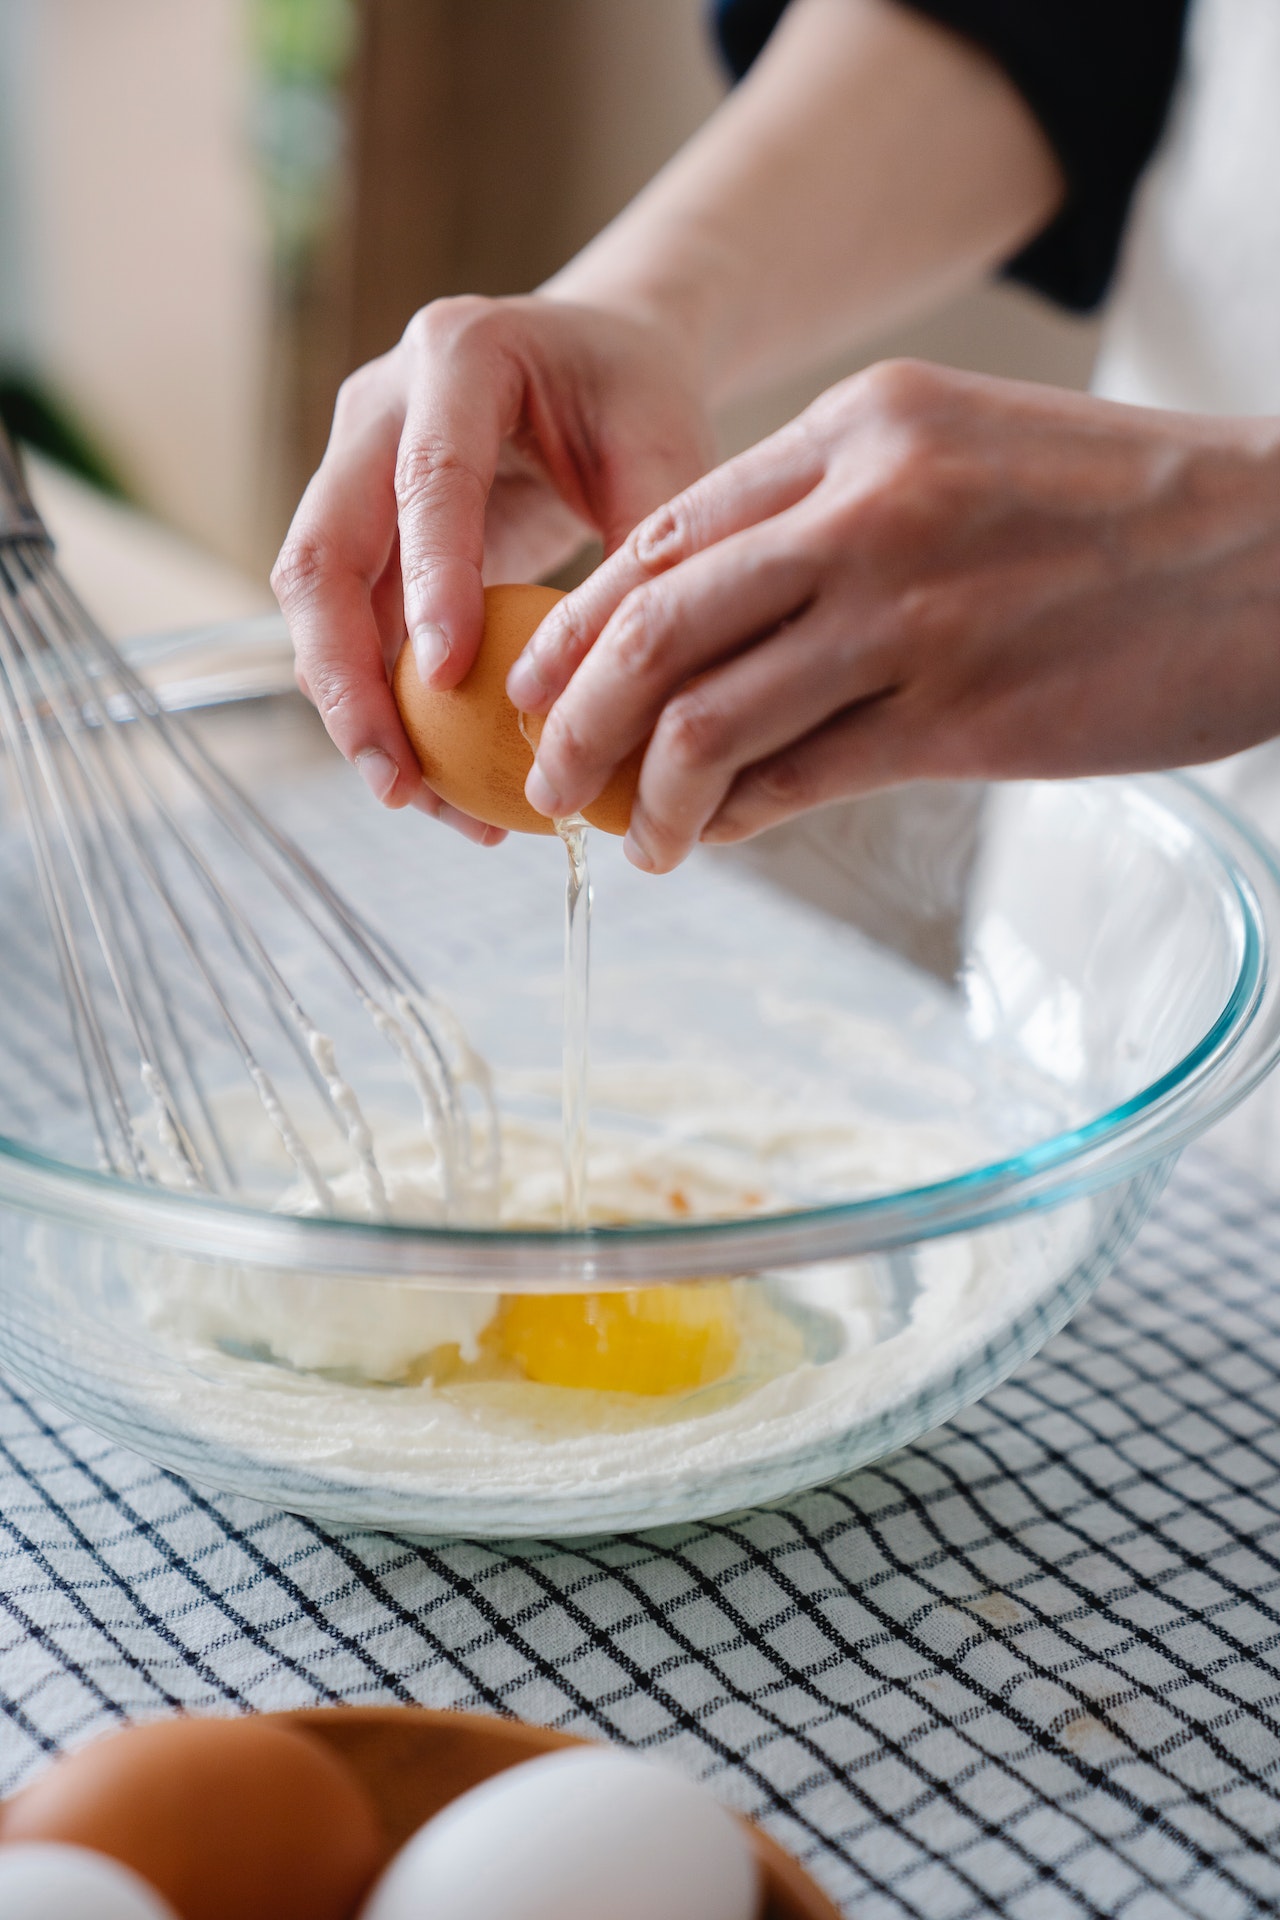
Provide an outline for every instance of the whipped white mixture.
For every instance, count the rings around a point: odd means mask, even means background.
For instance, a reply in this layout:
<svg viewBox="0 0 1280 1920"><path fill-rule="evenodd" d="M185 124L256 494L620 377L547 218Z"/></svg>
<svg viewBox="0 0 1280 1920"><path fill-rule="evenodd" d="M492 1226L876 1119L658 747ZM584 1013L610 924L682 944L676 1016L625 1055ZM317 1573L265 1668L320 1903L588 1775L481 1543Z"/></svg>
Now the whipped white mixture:
<svg viewBox="0 0 1280 1920"><path fill-rule="evenodd" d="M724 1487L730 1505L743 1472L812 1455L820 1462L848 1432L979 1352L1073 1266L1089 1236L1083 1205L914 1248L909 1254L840 1261L736 1282L741 1347L733 1378L687 1394L652 1396L575 1390L518 1380L432 1380L429 1356L451 1346L469 1361L500 1303L498 1294L461 1283L454 1288L277 1272L137 1250L128 1273L141 1339L130 1383L152 1409L238 1456L362 1489L437 1503L440 1529L490 1531L486 1515L546 1514L546 1531L572 1517L575 1501L608 1525L679 1510L681 1489ZM926 1184L976 1163L972 1129L884 1121L846 1108L761 1094L745 1075L649 1065L594 1076L589 1186L594 1220L692 1220L770 1212L791 1203L801 1169L806 1200L825 1189L833 1199ZM559 1118L514 1118L503 1100L501 1222L558 1226L563 1178ZM437 1202L410 1143L379 1143L392 1217L424 1218ZM306 1197L294 1191L282 1204L299 1211Z"/></svg>

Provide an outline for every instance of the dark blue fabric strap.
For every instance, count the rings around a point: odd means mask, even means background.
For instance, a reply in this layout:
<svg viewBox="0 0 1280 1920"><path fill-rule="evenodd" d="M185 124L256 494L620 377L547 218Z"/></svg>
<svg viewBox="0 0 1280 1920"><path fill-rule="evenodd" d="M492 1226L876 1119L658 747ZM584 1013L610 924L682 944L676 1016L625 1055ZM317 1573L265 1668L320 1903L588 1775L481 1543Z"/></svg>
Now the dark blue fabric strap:
<svg viewBox="0 0 1280 1920"><path fill-rule="evenodd" d="M1101 301L1112 277L1133 191L1163 129L1178 72L1188 0L906 0L914 9L982 46L999 62L1032 108L1059 158L1068 184L1067 202L1052 223L1008 265L1009 274L1069 308L1085 312ZM720 45L732 73L740 77L763 48L788 0L717 0L713 13Z"/></svg>

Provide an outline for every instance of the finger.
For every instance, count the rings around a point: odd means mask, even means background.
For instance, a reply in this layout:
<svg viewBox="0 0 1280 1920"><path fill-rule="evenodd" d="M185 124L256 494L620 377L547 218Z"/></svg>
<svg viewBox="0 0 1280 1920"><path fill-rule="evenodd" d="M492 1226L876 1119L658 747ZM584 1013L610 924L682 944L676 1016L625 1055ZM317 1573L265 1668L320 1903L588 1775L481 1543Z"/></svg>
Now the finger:
<svg viewBox="0 0 1280 1920"><path fill-rule="evenodd" d="M802 740L739 774L724 802L702 831L701 840L722 845L748 838L770 826L823 805L903 783L920 775L922 760L919 730L907 724L903 697L892 692L872 698L838 716Z"/></svg>
<svg viewBox="0 0 1280 1920"><path fill-rule="evenodd" d="M892 663L872 647L860 646L853 630L858 618L843 594L838 602L818 604L730 662L688 683L664 708L646 753L626 843L627 856L644 871L668 872L683 860L724 802L739 773L808 736L850 705L884 694L892 684Z"/></svg>
<svg viewBox="0 0 1280 1920"><path fill-rule="evenodd" d="M627 595L738 532L785 511L810 492L822 477L824 455L811 437L794 422L764 442L720 466L656 510L637 526L622 547L550 613L512 668L507 681L508 695L521 711L547 714Z"/></svg>
<svg viewBox="0 0 1280 1920"><path fill-rule="evenodd" d="M388 683L381 638L372 600L373 585L387 564L395 535L395 502L389 479L399 427L395 411L378 397L376 384L367 382L354 401L340 402L329 448L301 503L271 578L294 642L298 675L340 751L358 768L377 797L395 808L404 805L421 785L420 769L397 712Z"/></svg>
<svg viewBox="0 0 1280 1920"><path fill-rule="evenodd" d="M374 615L380 636L385 670L390 681L400 652L406 641L398 535L386 566L374 586L371 598ZM416 809L449 826L477 844L487 846L499 845L507 836L504 830L489 825L442 801L424 782L410 802Z"/></svg>
<svg viewBox="0 0 1280 1920"><path fill-rule="evenodd" d="M649 735L668 701L688 679L759 639L802 608L816 588L819 562L792 538L789 522L778 519L723 540L664 577L632 592L607 624L598 641L547 718L525 790L532 806L554 818L579 810L597 796L618 764Z"/></svg>
<svg viewBox="0 0 1280 1920"><path fill-rule="evenodd" d="M485 512L504 437L516 427L524 379L512 355L496 349L491 331L455 311L436 318L429 308L412 323L402 344L410 366L410 400L395 467L405 624L424 684L443 688L455 685L471 667L482 631Z"/></svg>
<svg viewBox="0 0 1280 1920"><path fill-rule="evenodd" d="M506 830L485 823L443 801L424 782L410 804L429 817L449 827L477 845L488 847L499 845L508 837Z"/></svg>
<svg viewBox="0 0 1280 1920"><path fill-rule="evenodd" d="M544 468L506 443L500 457L498 470L486 507L485 542L483 575L485 583L535 581L550 575L577 555L592 536L592 526L552 490Z"/></svg>
<svg viewBox="0 0 1280 1920"><path fill-rule="evenodd" d="M656 423L657 437L651 441L655 426L641 420L629 431L627 458L605 464L603 484L595 518L606 556L612 556L637 527L704 475L714 459L714 444L708 427L704 430L700 414L695 414L676 423L665 421Z"/></svg>
<svg viewBox="0 0 1280 1920"><path fill-rule="evenodd" d="M391 682L395 665L407 637L404 618L398 537L393 541L389 559L371 588L371 607L380 640L386 678Z"/></svg>

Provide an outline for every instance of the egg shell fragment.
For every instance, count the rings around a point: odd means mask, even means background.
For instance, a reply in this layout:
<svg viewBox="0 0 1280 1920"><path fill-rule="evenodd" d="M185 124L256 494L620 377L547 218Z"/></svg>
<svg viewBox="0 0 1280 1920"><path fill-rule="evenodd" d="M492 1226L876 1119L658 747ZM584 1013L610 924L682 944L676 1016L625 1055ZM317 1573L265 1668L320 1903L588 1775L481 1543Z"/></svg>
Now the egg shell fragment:
<svg viewBox="0 0 1280 1920"><path fill-rule="evenodd" d="M552 1754L504 1771L454 1801L406 1842L370 1895L359 1920L606 1920L757 1920L763 1898L759 1870L745 1830L705 1789L645 1760L609 1749L583 1748Z"/></svg>
<svg viewBox="0 0 1280 1920"><path fill-rule="evenodd" d="M173 1909L133 1871L114 1860L82 1848L53 1843L0 1845L0 1914L7 1920L178 1920Z"/></svg>
<svg viewBox="0 0 1280 1920"><path fill-rule="evenodd" d="M551 820L536 812L524 797L524 786L535 751L505 690L507 673L540 623L564 595L547 586L507 584L486 588L484 635L473 667L455 689L429 690L420 680L412 646L403 646L393 674L393 690L404 725L428 785L449 804L493 826L541 835L555 832ZM642 745L625 760L598 798L582 811L589 824L619 837L627 831L644 749ZM525 723L534 742L540 737L543 721L530 715Z"/></svg>
<svg viewBox="0 0 1280 1920"><path fill-rule="evenodd" d="M347 1920L390 1851L373 1804L353 1773L322 1741L246 1715L238 1719L177 1718L129 1728L66 1756L0 1809L0 1859L7 1843L58 1842L111 1856L155 1889L184 1920Z"/></svg>

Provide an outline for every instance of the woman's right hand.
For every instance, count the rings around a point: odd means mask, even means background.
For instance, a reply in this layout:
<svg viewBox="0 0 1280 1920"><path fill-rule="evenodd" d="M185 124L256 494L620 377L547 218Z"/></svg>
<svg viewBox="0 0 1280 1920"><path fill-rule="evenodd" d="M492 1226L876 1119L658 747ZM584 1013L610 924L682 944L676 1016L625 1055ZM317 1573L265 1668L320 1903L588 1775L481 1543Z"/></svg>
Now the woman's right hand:
<svg viewBox="0 0 1280 1920"><path fill-rule="evenodd" d="M332 738L384 805L414 805L489 844L504 836L441 803L425 785L392 697L389 674L407 637L415 647L421 671L436 687L454 686L470 667L481 635L484 580L532 580L562 564L594 533L612 553L636 524L706 470L714 445L706 409L675 342L654 325L544 295L495 300L467 297L437 301L416 314L396 348L351 375L339 393L329 445L296 513L271 580L294 639L298 682L317 707Z"/></svg>

